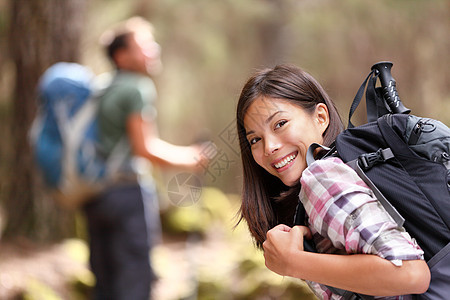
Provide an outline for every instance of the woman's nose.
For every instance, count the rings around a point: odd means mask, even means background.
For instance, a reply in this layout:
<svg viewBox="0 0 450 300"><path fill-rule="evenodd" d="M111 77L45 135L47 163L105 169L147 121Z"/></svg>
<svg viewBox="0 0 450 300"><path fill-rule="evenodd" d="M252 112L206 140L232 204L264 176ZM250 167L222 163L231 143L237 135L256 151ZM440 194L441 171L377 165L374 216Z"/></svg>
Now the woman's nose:
<svg viewBox="0 0 450 300"><path fill-rule="evenodd" d="M268 156L276 152L280 147L279 142L274 138L268 138L270 139L266 139L265 144L265 155Z"/></svg>

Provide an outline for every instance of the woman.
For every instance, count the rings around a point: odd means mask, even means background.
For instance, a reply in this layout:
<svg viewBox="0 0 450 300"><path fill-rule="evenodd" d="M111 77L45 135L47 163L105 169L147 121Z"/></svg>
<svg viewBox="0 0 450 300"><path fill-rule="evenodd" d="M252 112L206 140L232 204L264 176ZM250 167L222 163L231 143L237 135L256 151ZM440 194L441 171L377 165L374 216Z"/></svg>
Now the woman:
<svg viewBox="0 0 450 300"><path fill-rule="evenodd" d="M429 269L423 259L423 252L405 231L397 226L378 202L372 192L359 178L355 172L338 158L330 158L317 161L307 168L306 153L312 142L329 146L344 128L335 106L319 83L307 73L296 67L284 65L258 72L247 81L241 93L237 109L237 124L244 174L243 199L240 211L241 219L245 219L257 246L264 249L264 255L267 267L278 274L306 280L320 299L341 299L338 295L333 294L325 285L388 299L411 299L410 294L424 293L428 288L430 277ZM293 226L294 213L299 199L307 212L308 226ZM303 252L303 238L313 238L319 253Z"/></svg>

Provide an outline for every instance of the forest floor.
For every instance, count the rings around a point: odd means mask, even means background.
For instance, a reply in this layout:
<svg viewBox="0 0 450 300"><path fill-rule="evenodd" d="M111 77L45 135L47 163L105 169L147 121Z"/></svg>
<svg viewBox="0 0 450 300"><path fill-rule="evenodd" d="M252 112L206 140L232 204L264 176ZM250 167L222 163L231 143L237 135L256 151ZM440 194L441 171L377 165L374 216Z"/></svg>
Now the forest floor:
<svg viewBox="0 0 450 300"><path fill-rule="evenodd" d="M0 242L0 300L38 299L47 300L78 300L87 299L94 283L94 278L88 267L88 249L84 240L70 239L53 245L39 245L23 240L12 243ZM155 269L159 279L153 288L152 299L159 300L188 299L196 299L195 291L196 287L196 272L199 261L208 262L217 261L216 266L221 266L220 257L226 248L223 241L219 238L209 237L200 240L198 236L193 235L189 237L164 237L162 243L155 248L152 255ZM228 268L224 265L221 269Z"/></svg>
<svg viewBox="0 0 450 300"><path fill-rule="evenodd" d="M94 282L92 274L89 270L87 261L88 257L87 246L84 241L74 239L51 245L39 245L26 241L22 241L11 243L0 243L0 299L5 300L32 299L53 300L62 299L67 300L80 299L87 299ZM158 300L169 299L178 299L192 289L189 278L190 272L187 270L189 266L186 260L186 243L182 241L168 241L155 249L159 264L164 264L163 271L157 271L159 278L154 288L153 298ZM202 246L194 251L207 251ZM162 266L156 266L157 270Z"/></svg>
<svg viewBox="0 0 450 300"><path fill-rule="evenodd" d="M0 242L0 299L8 300L29 298L36 299L35 295L41 295L42 299L71 299L69 287L71 281L77 277L92 278L84 258L86 250L83 242L76 240L68 240L57 244L47 245L39 245L23 240L12 243Z"/></svg>
<svg viewBox="0 0 450 300"><path fill-rule="evenodd" d="M305 285L298 281L291 281L275 274L247 259L238 267L235 261L237 257L245 257L249 254L229 247L221 236L214 235L201 239L197 236L191 236L186 239L163 238L163 243L155 248L152 255L155 269L159 279L153 290L152 299L163 300L232 299L272 300L281 299L285 300L298 299L311 300L316 299ZM0 300L86 300L92 289L94 278L88 267L88 249L85 241L74 239L51 245L38 245L23 241L5 244L0 242ZM250 271L244 277L237 271L243 267ZM242 295L243 290L250 291L251 294ZM235 289L240 290L237 295L231 291ZM258 252L257 260L263 255ZM249 256L255 257L252 251Z"/></svg>
<svg viewBox="0 0 450 300"><path fill-rule="evenodd" d="M169 205L161 210L161 242L153 250L151 254L152 265L159 279L152 290L152 300L279 300L317 300L303 281L277 275L266 268L262 252L254 247L247 227L242 221L238 227L233 217L239 208L239 196L225 194L217 188L204 187L200 198L194 205L182 206ZM89 249L84 239L68 239L58 243L42 245L21 239L11 242L0 239L0 300L87 300L96 281L88 266ZM79 232L86 232L81 225Z"/></svg>

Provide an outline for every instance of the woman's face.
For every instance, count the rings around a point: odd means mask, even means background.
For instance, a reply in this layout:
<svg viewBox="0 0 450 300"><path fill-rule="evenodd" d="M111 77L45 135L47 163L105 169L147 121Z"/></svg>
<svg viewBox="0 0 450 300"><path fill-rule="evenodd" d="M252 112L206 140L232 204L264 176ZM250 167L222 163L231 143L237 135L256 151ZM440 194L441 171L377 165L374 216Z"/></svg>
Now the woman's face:
<svg viewBox="0 0 450 300"><path fill-rule="evenodd" d="M283 99L267 98L259 97L250 106L247 111L244 118L244 125L246 132L247 139L251 146L251 151L256 163L262 167L271 174L277 177L287 186L291 186L298 182L304 169L306 168L306 154L309 146L313 143L322 143L323 139L322 135L328 126L329 122L328 110L325 104L321 103L317 105L315 109L312 113L308 112L301 107Z"/></svg>

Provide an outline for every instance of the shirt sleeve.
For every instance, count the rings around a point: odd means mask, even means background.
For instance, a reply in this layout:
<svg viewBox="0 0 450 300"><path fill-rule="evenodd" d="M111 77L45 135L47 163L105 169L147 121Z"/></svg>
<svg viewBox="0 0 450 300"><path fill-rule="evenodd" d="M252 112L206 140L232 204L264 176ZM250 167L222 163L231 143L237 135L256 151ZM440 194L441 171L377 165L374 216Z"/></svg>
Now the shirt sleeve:
<svg viewBox="0 0 450 300"><path fill-rule="evenodd" d="M156 100L156 90L153 83L150 79L144 78L137 78L135 82L123 88L123 106L124 112L128 115L136 113L140 113L143 119L147 121L153 121L156 117L155 98Z"/></svg>
<svg viewBox="0 0 450 300"><path fill-rule="evenodd" d="M315 231L323 237L330 240L335 248L344 249L348 253L360 253L375 254L390 261L396 265L401 265L401 260L423 259L423 252L417 244L403 228L399 228L376 198L372 191L359 177L354 170L337 158L330 158L316 161L303 172L301 179L302 188L300 194L300 198L309 217L309 222Z"/></svg>

